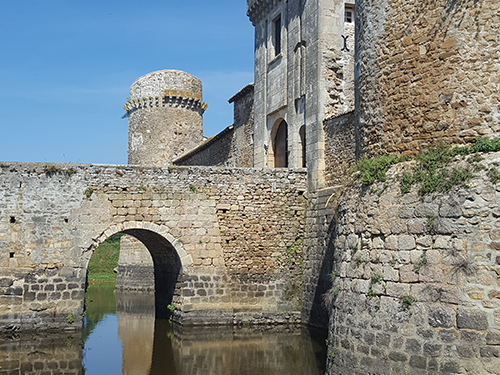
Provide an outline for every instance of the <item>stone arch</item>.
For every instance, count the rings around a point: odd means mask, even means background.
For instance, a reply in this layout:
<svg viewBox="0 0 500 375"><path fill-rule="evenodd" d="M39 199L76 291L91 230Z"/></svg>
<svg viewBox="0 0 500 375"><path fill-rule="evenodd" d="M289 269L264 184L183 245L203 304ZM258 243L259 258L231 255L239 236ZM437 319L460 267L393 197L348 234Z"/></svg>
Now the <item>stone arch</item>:
<svg viewBox="0 0 500 375"><path fill-rule="evenodd" d="M182 242L172 236L168 227L147 222L126 222L113 225L101 234L94 244L94 248L111 236L116 233L123 233L133 237L141 242L148 251L151 256L153 262L153 266L152 270L154 279L155 313L157 318L167 318L171 315L167 307L172 303L177 292L179 278L182 274L184 268L192 264L192 257L185 252ZM124 277L129 278L132 283L135 277L138 281L137 275L132 272Z"/></svg>
<svg viewBox="0 0 500 375"><path fill-rule="evenodd" d="M186 253L180 240L175 238L170 232L170 228L166 226L148 222L131 221L127 222L114 224L102 233L94 242L93 247L95 248L111 236L116 233L134 230L137 229L147 230L155 233L166 239L173 247L176 251L180 259L183 268L189 266L193 263L192 257Z"/></svg>

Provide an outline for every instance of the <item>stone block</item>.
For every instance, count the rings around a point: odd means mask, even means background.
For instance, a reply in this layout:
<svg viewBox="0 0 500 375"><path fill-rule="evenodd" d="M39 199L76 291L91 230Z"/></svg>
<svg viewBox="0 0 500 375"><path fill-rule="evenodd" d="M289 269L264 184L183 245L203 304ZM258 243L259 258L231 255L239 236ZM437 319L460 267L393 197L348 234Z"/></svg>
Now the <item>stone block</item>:
<svg viewBox="0 0 500 375"><path fill-rule="evenodd" d="M418 205L415 207L415 216L418 217L428 218L429 217L436 217L438 216L439 208L437 204L427 203L423 203Z"/></svg>
<svg viewBox="0 0 500 375"><path fill-rule="evenodd" d="M486 342L489 346L490 345L500 346L500 332L493 332L491 331L487 333L486 338Z"/></svg>
<svg viewBox="0 0 500 375"><path fill-rule="evenodd" d="M434 327L447 328L451 328L455 326L455 321L456 313L453 308L442 305L432 305L429 307L428 318L428 322L430 326Z"/></svg>
<svg viewBox="0 0 500 375"><path fill-rule="evenodd" d="M407 224L408 232L412 234L421 234L425 233L426 228L425 224L423 220L415 219L413 220L409 220Z"/></svg>
<svg viewBox="0 0 500 375"><path fill-rule="evenodd" d="M418 339L412 338L406 340L406 344L405 348L407 352L411 352L412 353L417 354L421 353L422 348L422 344L421 343Z"/></svg>
<svg viewBox="0 0 500 375"><path fill-rule="evenodd" d="M416 245L415 239L414 236L408 235L401 235L399 236L398 237L398 250L411 250L415 249Z"/></svg>
<svg viewBox="0 0 500 375"><path fill-rule="evenodd" d="M425 342L423 346L423 354L429 357L440 357L443 346L442 344L431 342Z"/></svg>
<svg viewBox="0 0 500 375"><path fill-rule="evenodd" d="M450 246L451 236L445 236L439 235L435 237L433 248L438 249L448 249L452 246Z"/></svg>
<svg viewBox="0 0 500 375"><path fill-rule="evenodd" d="M391 266L392 265L385 265L384 267L383 265L382 273L383 279L387 281L395 281L395 282L399 281L399 271Z"/></svg>
<svg viewBox="0 0 500 375"><path fill-rule="evenodd" d="M419 276L414 270L414 266L412 265L405 265L401 267L399 271L400 281L404 283L414 283L419 281Z"/></svg>
<svg viewBox="0 0 500 375"><path fill-rule="evenodd" d="M500 358L500 348L496 347L484 347L480 349L480 353L481 357L486 358Z"/></svg>
<svg viewBox="0 0 500 375"><path fill-rule="evenodd" d="M423 369L425 370L427 366L427 360L425 357L417 355L413 355L410 357L409 364L412 368Z"/></svg>
<svg viewBox="0 0 500 375"><path fill-rule="evenodd" d="M388 357L389 357L390 360L397 362L406 362L408 358L409 357L405 354L400 352L390 352Z"/></svg>
<svg viewBox="0 0 500 375"><path fill-rule="evenodd" d="M487 330L489 326L486 312L478 310L471 310L459 309L456 316L457 326L460 329L485 330Z"/></svg>
<svg viewBox="0 0 500 375"><path fill-rule="evenodd" d="M394 235L391 235L387 237L385 243L385 249L390 250L398 250L398 237Z"/></svg>
<svg viewBox="0 0 500 375"><path fill-rule="evenodd" d="M389 296L398 298L409 295L410 293L410 286L409 284L394 282L387 282L386 285L386 294Z"/></svg>
<svg viewBox="0 0 500 375"><path fill-rule="evenodd" d="M426 265L419 268L419 279L421 282L436 283L440 283L444 281L443 269L433 265Z"/></svg>

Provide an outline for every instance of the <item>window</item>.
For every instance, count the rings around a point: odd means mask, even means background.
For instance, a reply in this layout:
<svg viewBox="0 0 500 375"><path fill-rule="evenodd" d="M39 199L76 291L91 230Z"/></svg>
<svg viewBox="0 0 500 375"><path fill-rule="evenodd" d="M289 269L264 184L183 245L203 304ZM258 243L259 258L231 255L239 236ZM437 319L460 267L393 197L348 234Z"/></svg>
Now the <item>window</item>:
<svg viewBox="0 0 500 375"><path fill-rule="evenodd" d="M279 55L281 52L281 16L278 16L273 22L273 26L274 48L275 56Z"/></svg>
<svg viewBox="0 0 500 375"><path fill-rule="evenodd" d="M346 5L345 10L345 17L344 21L347 23L353 23L354 21L354 7L351 5Z"/></svg>

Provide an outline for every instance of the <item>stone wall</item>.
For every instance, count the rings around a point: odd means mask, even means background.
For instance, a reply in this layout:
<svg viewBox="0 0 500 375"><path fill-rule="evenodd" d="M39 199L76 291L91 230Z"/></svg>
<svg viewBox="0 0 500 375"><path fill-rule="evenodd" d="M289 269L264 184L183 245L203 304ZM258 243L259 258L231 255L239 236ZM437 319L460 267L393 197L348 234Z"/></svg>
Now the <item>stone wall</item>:
<svg viewBox="0 0 500 375"><path fill-rule="evenodd" d="M306 230L304 246L304 266L302 290L302 307L301 311L303 323L318 327L324 328L328 328L328 312L327 307L324 302L324 296L331 287L332 283L331 274L333 267L333 245L332 240L335 229L334 212L330 203L334 201L332 195L336 193L335 188L327 188L308 195L306 221Z"/></svg>
<svg viewBox="0 0 500 375"><path fill-rule="evenodd" d="M216 135L212 137L196 148L174 161L174 165L193 166L218 166L241 167L253 167L253 140L254 112L253 108L254 98L254 91L253 84L249 84L228 100L229 103L234 103L234 124L228 127Z"/></svg>
<svg viewBox="0 0 500 375"><path fill-rule="evenodd" d="M216 135L207 140L199 146L180 157L173 162L174 165L187 166L234 166L233 151L234 153L234 127L231 125Z"/></svg>
<svg viewBox="0 0 500 375"><path fill-rule="evenodd" d="M356 58L357 113L361 151L371 153L415 153L440 140L454 144L469 143L479 136L496 137L500 135L500 111L499 107L500 75L498 16L500 9L500 1L450 1L446 0L413 2L394 0L361 0L357 5L357 35Z"/></svg>
<svg viewBox="0 0 500 375"><path fill-rule="evenodd" d="M329 118L335 116L339 116L354 110L354 62L355 40L355 26L354 22L350 23L344 22L340 19L339 20L343 27L339 32L341 34L336 36L338 43L323 51L323 73L324 81L323 86L326 91L325 114L325 118Z"/></svg>
<svg viewBox="0 0 500 375"><path fill-rule="evenodd" d="M468 187L454 188L448 193L420 198L415 186L409 194L401 195L399 182L402 170L411 168L411 163L400 164L390 169L387 182L365 187L355 184L348 187L336 203L334 231L330 232L333 246L335 279L325 301L330 302L329 357L329 374L350 373L356 368L356 373L397 374L429 374L450 373L499 374L500 354L499 252L500 226L499 214L500 188L491 182L487 171L500 162L500 153L493 153L486 156ZM464 167L470 165L470 161L456 161Z"/></svg>
<svg viewBox="0 0 500 375"><path fill-rule="evenodd" d="M118 262L116 270L117 274L115 288L119 290L141 291L148 292L154 292L155 288L154 271L154 265L153 260L149 251L141 241L130 235L124 235L120 240L120 250Z"/></svg>
<svg viewBox="0 0 500 375"><path fill-rule="evenodd" d="M325 182L327 186L332 186L341 185L345 183L350 175L350 170L356 160L355 134L354 115L353 111L341 116L335 117L325 120L324 124L325 140Z"/></svg>
<svg viewBox="0 0 500 375"><path fill-rule="evenodd" d="M189 323L299 321L300 281L305 208L305 171L264 169L233 169L193 167L148 168L128 166L22 163L2 163L0 167L0 269L1 301L0 322L2 330L58 327L69 325L69 315L75 327L80 323L83 306L86 268L93 249L114 233L123 232L139 240L148 248L153 259L157 314L171 302L177 307L175 318Z"/></svg>
<svg viewBox="0 0 500 375"><path fill-rule="evenodd" d="M253 143L254 121L254 84L249 84L227 101L234 104L234 148L233 155L234 161L233 166L238 167L254 167L253 156Z"/></svg>

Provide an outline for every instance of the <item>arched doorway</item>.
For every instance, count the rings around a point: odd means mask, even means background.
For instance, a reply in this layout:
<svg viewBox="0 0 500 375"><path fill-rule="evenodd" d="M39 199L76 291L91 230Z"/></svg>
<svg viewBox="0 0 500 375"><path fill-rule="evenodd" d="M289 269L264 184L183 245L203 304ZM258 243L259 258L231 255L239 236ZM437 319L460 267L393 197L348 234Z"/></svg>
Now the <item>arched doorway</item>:
<svg viewBox="0 0 500 375"><path fill-rule="evenodd" d="M286 121L282 120L277 128L273 143L274 157L274 168L284 168L288 167L288 127Z"/></svg>

